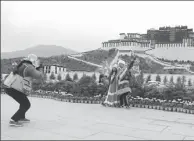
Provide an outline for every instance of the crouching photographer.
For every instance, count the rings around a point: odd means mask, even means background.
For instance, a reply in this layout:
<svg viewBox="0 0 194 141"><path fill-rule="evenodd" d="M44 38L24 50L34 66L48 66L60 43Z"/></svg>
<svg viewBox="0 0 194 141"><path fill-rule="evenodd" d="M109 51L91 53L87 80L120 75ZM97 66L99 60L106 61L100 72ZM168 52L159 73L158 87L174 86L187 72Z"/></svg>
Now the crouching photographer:
<svg viewBox="0 0 194 141"><path fill-rule="evenodd" d="M30 122L30 120L25 117L26 112L28 111L31 105L29 100L27 96L31 92L32 88L32 80L35 79L39 79L39 80L43 79L44 76L43 71L43 66L40 62L37 56L33 54L31 54L27 56L29 57L23 59L14 69L5 80L4 83L5 88L5 92L16 101L20 104L20 106L17 112L11 117L11 121L8 123L12 126L22 126L24 122Z"/></svg>

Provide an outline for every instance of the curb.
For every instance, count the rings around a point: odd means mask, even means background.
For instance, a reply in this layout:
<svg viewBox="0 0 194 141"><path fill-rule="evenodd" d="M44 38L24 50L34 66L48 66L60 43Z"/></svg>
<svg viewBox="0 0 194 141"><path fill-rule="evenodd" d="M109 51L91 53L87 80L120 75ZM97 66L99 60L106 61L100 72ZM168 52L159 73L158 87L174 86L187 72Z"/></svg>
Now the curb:
<svg viewBox="0 0 194 141"><path fill-rule="evenodd" d="M73 103L77 103L92 104L98 104L103 103L101 101L89 100L77 100L73 99L75 100L70 99L66 99L60 98L49 96L35 95L29 95L29 97L34 97L38 98L51 99L58 101L66 102Z"/></svg>
<svg viewBox="0 0 194 141"><path fill-rule="evenodd" d="M176 107L166 107L162 106L150 105L132 104L130 104L131 107L142 108L157 110L161 110L171 112L176 112L190 114L194 114L194 110L192 110ZM28 95L31 97L44 98L48 99L52 99L58 101L73 103L77 103L90 104L101 104L102 102L103 101L87 100L82 100L76 99L78 100L73 99L75 100L71 99L66 99L49 96L35 95Z"/></svg>
<svg viewBox="0 0 194 141"><path fill-rule="evenodd" d="M176 112L190 114L194 114L194 110L184 109L184 108L170 107L158 106L148 105L134 104L130 104L131 107L141 108L152 109L157 110L161 110L171 112Z"/></svg>

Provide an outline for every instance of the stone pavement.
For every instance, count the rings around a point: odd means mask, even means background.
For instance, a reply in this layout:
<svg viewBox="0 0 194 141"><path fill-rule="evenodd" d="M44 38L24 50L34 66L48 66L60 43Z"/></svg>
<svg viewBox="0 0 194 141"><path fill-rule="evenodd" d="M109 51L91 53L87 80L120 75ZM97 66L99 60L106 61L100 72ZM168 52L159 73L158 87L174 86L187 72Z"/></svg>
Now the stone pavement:
<svg viewBox="0 0 194 141"><path fill-rule="evenodd" d="M31 123L26 123L24 127L11 127L7 125L13 113L17 110L18 106L16 102L6 95L1 95L1 140L34 140L38 139L47 140L102 140L100 139L108 140L168 140L194 140L194 115L161 111L150 109L135 108L125 109L103 107L97 104L79 104L62 102L48 99L33 98L29 98L31 102L31 109L27 112L27 117L31 119Z"/></svg>

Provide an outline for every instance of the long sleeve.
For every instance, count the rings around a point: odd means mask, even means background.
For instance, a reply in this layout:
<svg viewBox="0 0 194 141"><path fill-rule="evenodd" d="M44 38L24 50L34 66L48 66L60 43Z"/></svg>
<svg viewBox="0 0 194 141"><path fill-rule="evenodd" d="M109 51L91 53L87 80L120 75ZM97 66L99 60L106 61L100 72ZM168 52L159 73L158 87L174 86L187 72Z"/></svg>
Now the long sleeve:
<svg viewBox="0 0 194 141"><path fill-rule="evenodd" d="M125 76L128 69L129 68L125 68L123 71L121 70L122 71L120 75L119 76L119 80L122 80Z"/></svg>
<svg viewBox="0 0 194 141"><path fill-rule="evenodd" d="M122 73L121 73L119 77L121 78L118 80L122 81L123 81L123 80L127 74L130 75L129 77L131 77L131 74L130 71L134 64L135 60L134 58L129 65L128 63L127 69L126 67Z"/></svg>
<svg viewBox="0 0 194 141"><path fill-rule="evenodd" d="M42 79L44 76L45 75L41 72L35 69L33 66L29 65L26 69L25 74L26 77L32 77L34 79Z"/></svg>
<svg viewBox="0 0 194 141"><path fill-rule="evenodd" d="M128 66L128 70L129 70L133 67L135 60L135 58Z"/></svg>

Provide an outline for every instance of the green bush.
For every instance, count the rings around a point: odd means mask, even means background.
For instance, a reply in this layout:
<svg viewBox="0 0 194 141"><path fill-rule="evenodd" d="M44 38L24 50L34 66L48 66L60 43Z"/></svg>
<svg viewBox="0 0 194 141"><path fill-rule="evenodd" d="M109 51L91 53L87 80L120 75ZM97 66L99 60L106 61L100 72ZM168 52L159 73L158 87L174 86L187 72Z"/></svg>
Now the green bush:
<svg viewBox="0 0 194 141"><path fill-rule="evenodd" d="M66 76L65 80L68 81L73 81L68 72L66 75Z"/></svg>
<svg viewBox="0 0 194 141"><path fill-rule="evenodd" d="M167 84L168 80L166 75L163 80L163 83L166 84Z"/></svg>
<svg viewBox="0 0 194 141"><path fill-rule="evenodd" d="M174 79L172 75L170 79L170 84L174 84Z"/></svg>
<svg viewBox="0 0 194 141"><path fill-rule="evenodd" d="M78 80L78 74L76 72L73 77L73 80L76 81Z"/></svg>
<svg viewBox="0 0 194 141"><path fill-rule="evenodd" d="M159 74L156 76L156 81L161 82L161 78Z"/></svg>
<svg viewBox="0 0 194 141"><path fill-rule="evenodd" d="M183 82L184 82L184 78L182 77L177 78L177 83L172 85L169 85L163 88L159 88L156 86L148 87L144 87L144 83L143 74L138 75L140 76L133 76L130 78L129 85L131 87L132 91L131 96L135 97L139 96L145 98L154 98L168 100L172 100L185 99L194 100L194 89L190 89L186 87L185 86ZM96 81L91 77L89 76L83 75L77 82L75 81L69 81L63 80L58 82L52 83L43 83L43 84L39 81L33 81L33 85L32 85L34 90L38 90L40 89L48 91L61 91L72 94L76 97L92 97L101 94L101 96L107 94L108 89L108 85L97 85ZM173 77L171 77L171 82L172 84Z"/></svg>
<svg viewBox="0 0 194 141"><path fill-rule="evenodd" d="M188 86L192 86L192 83L190 78L188 81Z"/></svg>
<svg viewBox="0 0 194 141"><path fill-rule="evenodd" d="M158 87L146 87L144 90L144 97L147 98L151 98L164 99L164 98L163 94L159 91L160 90L156 88Z"/></svg>
<svg viewBox="0 0 194 141"><path fill-rule="evenodd" d="M96 77L95 72L92 76L92 77L96 82Z"/></svg>
<svg viewBox="0 0 194 141"><path fill-rule="evenodd" d="M53 72L52 72L50 76L51 81L52 80L55 80L56 78Z"/></svg>
<svg viewBox="0 0 194 141"><path fill-rule="evenodd" d="M146 83L150 81L151 81L151 75L148 75L146 79Z"/></svg>
<svg viewBox="0 0 194 141"><path fill-rule="evenodd" d="M61 81L62 78L60 73L59 75L58 73L57 80Z"/></svg>

